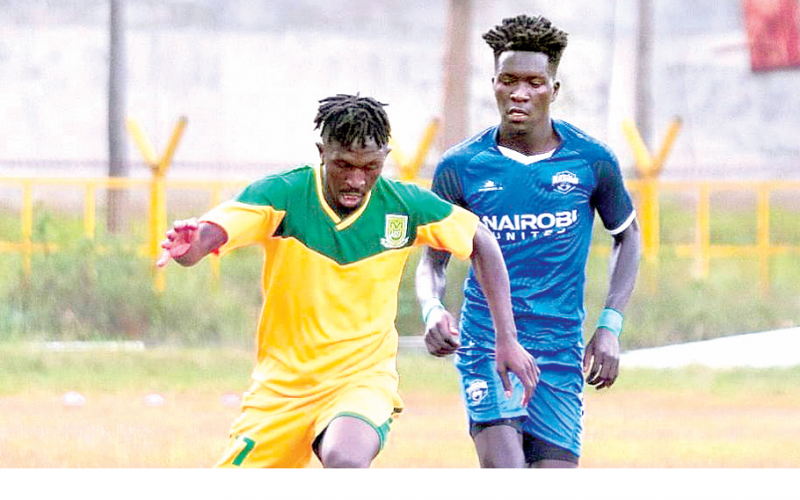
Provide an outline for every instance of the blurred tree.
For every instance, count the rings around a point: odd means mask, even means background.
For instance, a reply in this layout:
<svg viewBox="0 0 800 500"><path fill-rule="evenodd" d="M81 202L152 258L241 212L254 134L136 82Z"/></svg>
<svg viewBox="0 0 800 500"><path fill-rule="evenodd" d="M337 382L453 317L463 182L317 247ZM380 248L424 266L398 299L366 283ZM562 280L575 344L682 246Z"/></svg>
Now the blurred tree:
<svg viewBox="0 0 800 500"><path fill-rule="evenodd" d="M444 150L460 142L468 135L469 127L469 84L470 78L471 18L472 4L471 0L449 0L448 5L443 72L443 108L441 146ZM423 173L423 175L431 176L433 172Z"/></svg>
<svg viewBox="0 0 800 500"><path fill-rule="evenodd" d="M108 164L108 177L127 177L129 173L125 137L126 91L126 65L124 0L109 0L110 11L109 26L110 30L109 47L108 111L108 145L109 149ZM126 190L118 189L109 189L107 193L107 225L109 232L118 233L124 231L127 195Z"/></svg>
<svg viewBox="0 0 800 500"><path fill-rule="evenodd" d="M652 147L652 70L653 48L653 0L638 0L638 23L635 53L634 83L635 89L635 121L641 137L648 149Z"/></svg>

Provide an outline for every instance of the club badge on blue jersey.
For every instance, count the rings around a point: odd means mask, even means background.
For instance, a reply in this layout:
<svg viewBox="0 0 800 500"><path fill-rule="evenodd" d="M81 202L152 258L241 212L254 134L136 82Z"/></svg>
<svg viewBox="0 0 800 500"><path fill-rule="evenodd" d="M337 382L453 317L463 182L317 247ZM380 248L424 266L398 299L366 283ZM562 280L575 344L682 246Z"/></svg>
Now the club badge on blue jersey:
<svg viewBox="0 0 800 500"><path fill-rule="evenodd" d="M563 171L556 174L552 177L552 185L557 191L563 194L569 193L571 191L578 185L579 181L578 177L574 173L567 171Z"/></svg>

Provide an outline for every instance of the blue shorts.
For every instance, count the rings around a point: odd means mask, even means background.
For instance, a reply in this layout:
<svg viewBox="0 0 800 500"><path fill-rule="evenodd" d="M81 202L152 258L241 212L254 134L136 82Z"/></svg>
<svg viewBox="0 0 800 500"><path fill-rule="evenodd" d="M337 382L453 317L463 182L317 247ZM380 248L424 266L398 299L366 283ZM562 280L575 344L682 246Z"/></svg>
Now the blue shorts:
<svg viewBox="0 0 800 500"><path fill-rule="evenodd" d="M494 353L473 347L460 349L455 357L455 364L460 376L461 391L470 423L486 423L498 420L519 418L523 420L522 432L561 447L580 457L584 413L583 398L584 380L582 370L583 346L577 345L570 348L554 352L529 351L535 358L541 372L539 382L526 409L521 406L523 391L522 384L513 373L509 377L515 389L512 398L506 398L500 378L496 371Z"/></svg>

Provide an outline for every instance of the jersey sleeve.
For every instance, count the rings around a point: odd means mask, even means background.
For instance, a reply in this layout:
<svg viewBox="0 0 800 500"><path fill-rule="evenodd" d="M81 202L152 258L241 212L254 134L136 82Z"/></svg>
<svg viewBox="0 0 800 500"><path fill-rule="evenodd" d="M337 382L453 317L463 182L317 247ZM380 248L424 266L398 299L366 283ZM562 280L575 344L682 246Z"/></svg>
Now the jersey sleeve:
<svg viewBox="0 0 800 500"><path fill-rule="evenodd" d="M597 186L592 197L592 204L597 211L605 227L612 235L621 233L632 223L636 216L635 210L629 194L624 185L622 174L616 157L609 152L609 157L596 160L593 166L597 180Z"/></svg>
<svg viewBox="0 0 800 500"><path fill-rule="evenodd" d="M221 256L237 248L265 242L269 237L273 235L285 216L286 211L277 209L266 195L269 188L269 183L257 182L249 186L233 199L220 204L201 217L199 221L212 223L222 228L227 234L227 242L218 249Z"/></svg>
<svg viewBox="0 0 800 500"><path fill-rule="evenodd" d="M453 160L445 156L436 168L432 181L432 191L443 199L462 208L468 208L463 195L463 188L459 177L456 171Z"/></svg>
<svg viewBox="0 0 800 500"><path fill-rule="evenodd" d="M473 248L473 241L477 228L479 220L476 215L456 205L444 200L432 192L420 189L417 199L417 205L423 211L421 223L417 227L417 234L414 246L426 245L437 250L445 251L450 253L460 260L466 260L471 256Z"/></svg>

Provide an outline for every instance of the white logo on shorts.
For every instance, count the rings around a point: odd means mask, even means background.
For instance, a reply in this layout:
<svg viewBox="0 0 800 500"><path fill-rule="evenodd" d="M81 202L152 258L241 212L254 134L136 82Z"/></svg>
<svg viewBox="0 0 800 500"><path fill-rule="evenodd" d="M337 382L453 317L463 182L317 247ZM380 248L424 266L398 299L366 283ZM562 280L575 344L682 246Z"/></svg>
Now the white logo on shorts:
<svg viewBox="0 0 800 500"><path fill-rule="evenodd" d="M469 385L467 389L468 403L470 405L474 405L478 403L485 398L488 393L488 387L487 383L483 380L473 380Z"/></svg>

